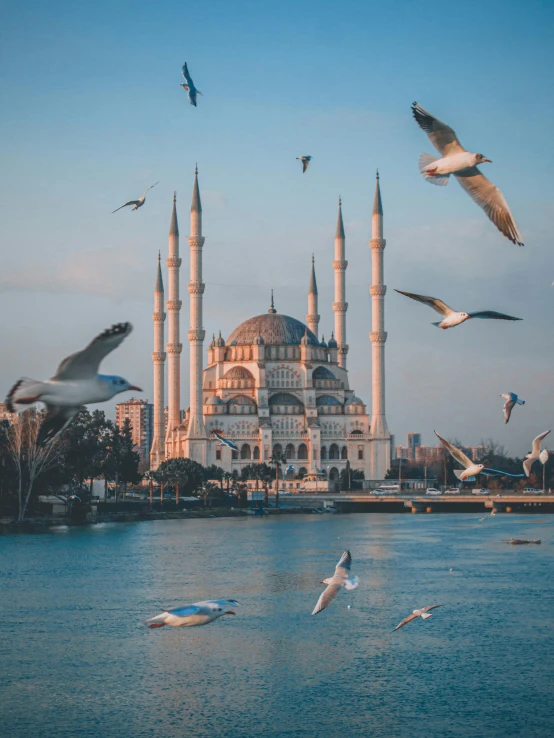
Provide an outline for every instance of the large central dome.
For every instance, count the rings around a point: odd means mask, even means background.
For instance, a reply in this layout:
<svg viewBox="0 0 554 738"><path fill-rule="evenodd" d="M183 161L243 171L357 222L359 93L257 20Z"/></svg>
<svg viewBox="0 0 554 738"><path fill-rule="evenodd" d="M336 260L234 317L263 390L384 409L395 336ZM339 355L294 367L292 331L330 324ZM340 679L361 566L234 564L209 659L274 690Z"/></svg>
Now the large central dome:
<svg viewBox="0 0 554 738"><path fill-rule="evenodd" d="M258 336L262 337L266 345L290 345L299 346L306 331L308 338L308 344L312 346L320 346L319 342L314 334L309 330L305 324L294 318L281 314L269 312L246 320L233 331L227 340L226 345L250 346L255 344Z"/></svg>

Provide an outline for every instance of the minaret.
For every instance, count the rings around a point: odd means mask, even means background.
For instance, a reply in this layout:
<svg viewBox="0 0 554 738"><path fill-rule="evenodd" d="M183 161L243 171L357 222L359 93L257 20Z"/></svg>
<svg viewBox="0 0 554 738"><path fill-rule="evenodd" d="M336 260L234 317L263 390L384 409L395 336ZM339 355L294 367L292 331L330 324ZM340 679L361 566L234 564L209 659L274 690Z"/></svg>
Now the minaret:
<svg viewBox="0 0 554 738"><path fill-rule="evenodd" d="M338 214L335 238L335 259L333 262L333 266L335 273L335 301L333 304L333 310L335 314L335 338L338 344L338 363L341 368L346 369L346 361L348 350L348 346L346 343L346 312L348 308L348 304L345 300L345 273L348 263L345 259L345 237L342 214L341 198L339 196L338 209Z"/></svg>
<svg viewBox="0 0 554 738"><path fill-rule="evenodd" d="M370 243L372 255L372 283L370 287L370 292L372 304L372 330L370 334L370 338L372 345L372 408L371 433L374 451L373 456L373 479L383 479L390 466L390 436L385 415L385 345L387 334L384 329L384 299L386 292L386 287L383 283L383 254L386 242L383 238L383 212L378 171L377 170L375 192L372 216L372 237Z"/></svg>
<svg viewBox="0 0 554 738"><path fill-rule="evenodd" d="M167 305L168 319L168 342L166 348L168 356L168 405L167 434L169 435L174 428L180 425L181 421L180 410L180 355L183 347L180 341L180 312L182 303L179 297L179 272L181 261L179 254L179 234L176 207L176 193L174 193L172 214L169 233L169 254L167 259L169 288Z"/></svg>
<svg viewBox="0 0 554 738"><path fill-rule="evenodd" d="M310 278L308 297L308 313L306 317L308 327L318 338L318 326L320 319L318 312L318 294L315 270L315 259L312 253L312 264Z"/></svg>
<svg viewBox="0 0 554 738"><path fill-rule="evenodd" d="M202 235L202 211L198 180L198 170L196 166L194 181L190 220L190 236L188 240L190 249L190 280L188 285L190 312L190 327L188 333L190 349L190 412L188 420L186 455L203 464L207 464L207 436L203 419L202 385L203 377L202 373L203 363L203 342L205 335L203 327L203 295L205 286L202 280L202 250L205 239Z"/></svg>
<svg viewBox="0 0 554 738"><path fill-rule="evenodd" d="M161 256L159 252L157 275L154 291L154 311L152 316L154 324L154 350L152 354L153 368L153 393L154 397L153 440L150 455L150 468L155 471L165 458L164 441L164 374L166 354L164 350L164 324L166 316L164 309L164 291L161 267Z"/></svg>

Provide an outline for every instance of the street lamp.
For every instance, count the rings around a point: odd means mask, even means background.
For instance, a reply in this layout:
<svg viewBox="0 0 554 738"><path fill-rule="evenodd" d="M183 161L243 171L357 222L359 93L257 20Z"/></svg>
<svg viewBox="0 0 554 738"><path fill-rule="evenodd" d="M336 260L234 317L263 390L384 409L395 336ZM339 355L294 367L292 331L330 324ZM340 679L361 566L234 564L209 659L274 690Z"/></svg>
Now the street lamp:
<svg viewBox="0 0 554 738"><path fill-rule="evenodd" d="M542 487L543 489L543 493L546 494L545 478L546 472L546 466L549 459L549 453L547 449L543 449L540 454L539 458L543 466L543 483Z"/></svg>

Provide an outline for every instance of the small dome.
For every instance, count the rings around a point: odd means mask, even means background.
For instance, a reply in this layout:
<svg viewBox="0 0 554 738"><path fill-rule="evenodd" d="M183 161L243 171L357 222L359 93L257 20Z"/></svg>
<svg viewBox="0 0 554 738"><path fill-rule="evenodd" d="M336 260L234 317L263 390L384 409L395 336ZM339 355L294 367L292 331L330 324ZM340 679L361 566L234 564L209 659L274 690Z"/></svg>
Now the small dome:
<svg viewBox="0 0 554 738"><path fill-rule="evenodd" d="M223 379L253 379L253 375L245 368L241 366L236 366L238 367L234 367L224 374Z"/></svg>
<svg viewBox="0 0 554 738"><path fill-rule="evenodd" d="M248 319L235 329L228 338L227 345L246 346L255 345L257 337L261 337L266 345L284 345L297 346L301 344L303 336L307 334L307 344L314 346L319 345L316 337L304 324L292 317L276 313L268 313Z"/></svg>
<svg viewBox="0 0 554 738"><path fill-rule="evenodd" d="M334 339L334 334L332 333L331 337L328 343L328 348L332 348L334 349L338 348L338 344L335 338Z"/></svg>
<svg viewBox="0 0 554 738"><path fill-rule="evenodd" d="M352 396L346 400L345 404L348 405L359 405L364 406L365 404L362 399L354 395Z"/></svg>
<svg viewBox="0 0 554 738"><path fill-rule="evenodd" d="M324 395L316 398L316 404L318 406L326 405L328 406L332 405L337 406L343 404L337 399L329 395Z"/></svg>
<svg viewBox="0 0 554 738"><path fill-rule="evenodd" d="M312 377L315 379L322 379L335 380L336 378L334 374L326 367L322 366L318 366L313 372Z"/></svg>
<svg viewBox="0 0 554 738"><path fill-rule="evenodd" d="M323 348L327 348L327 343L325 341L324 336L322 336L322 339L319 345Z"/></svg>
<svg viewBox="0 0 554 738"><path fill-rule="evenodd" d="M205 403L207 405L224 405L224 403L220 397L216 395L217 396L212 396L207 399Z"/></svg>
<svg viewBox="0 0 554 738"><path fill-rule="evenodd" d="M256 404L252 398L245 395L238 395L228 400L227 405L246 405L251 406Z"/></svg>
<svg viewBox="0 0 554 738"><path fill-rule="evenodd" d="M224 347L225 345L225 341L222 336L221 333L221 331L219 331L219 334L215 344L218 347Z"/></svg>
<svg viewBox="0 0 554 738"><path fill-rule="evenodd" d="M275 394L270 397L269 401L269 405L301 405L303 404L300 400L290 393L281 392Z"/></svg>

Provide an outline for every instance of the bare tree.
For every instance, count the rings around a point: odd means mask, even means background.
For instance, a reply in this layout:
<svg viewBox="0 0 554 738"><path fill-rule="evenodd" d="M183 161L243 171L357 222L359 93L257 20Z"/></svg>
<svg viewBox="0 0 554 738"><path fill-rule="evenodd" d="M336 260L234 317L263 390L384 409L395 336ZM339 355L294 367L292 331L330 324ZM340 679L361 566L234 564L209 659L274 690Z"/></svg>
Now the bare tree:
<svg viewBox="0 0 554 738"><path fill-rule="evenodd" d="M47 445L37 446L37 441L39 430L44 418L44 414L33 407L18 416L11 425L7 437L8 452L11 457L15 468L17 481L16 490L18 502L18 522L23 520L32 494L35 483L39 476L55 466L64 448L64 443L57 437Z"/></svg>

